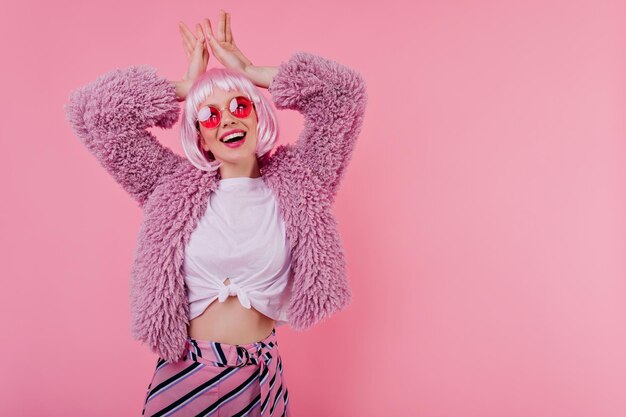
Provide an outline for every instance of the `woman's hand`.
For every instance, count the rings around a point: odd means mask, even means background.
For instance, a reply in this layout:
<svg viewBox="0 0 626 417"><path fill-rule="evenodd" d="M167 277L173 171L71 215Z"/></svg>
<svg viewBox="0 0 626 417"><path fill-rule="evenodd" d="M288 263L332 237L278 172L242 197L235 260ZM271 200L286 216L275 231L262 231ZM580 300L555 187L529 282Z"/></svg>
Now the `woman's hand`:
<svg viewBox="0 0 626 417"><path fill-rule="evenodd" d="M221 63L227 68L238 70L244 72L246 67L252 64L250 60L246 58L236 45L231 30L230 14L221 9L218 23L218 32L216 37L213 33L211 23L209 19L205 18L203 22L204 35L208 41L208 45L217 59Z"/></svg>
<svg viewBox="0 0 626 417"><path fill-rule="evenodd" d="M205 18L203 24L204 33L208 45L219 62L227 68L236 70L240 72L253 82L256 86L267 88L271 81L277 70L273 67L256 67L252 63L240 50L236 45L232 34L230 14L220 8L219 14L217 36L214 35L209 19Z"/></svg>
<svg viewBox="0 0 626 417"><path fill-rule="evenodd" d="M205 46L205 40L200 23L196 25L196 36L187 28L183 22L179 22L179 30L183 41L183 45L188 61L188 66L187 71L182 80L174 83L176 86L176 96L179 101L184 101L189 90L196 78L205 73L210 55L208 50Z"/></svg>

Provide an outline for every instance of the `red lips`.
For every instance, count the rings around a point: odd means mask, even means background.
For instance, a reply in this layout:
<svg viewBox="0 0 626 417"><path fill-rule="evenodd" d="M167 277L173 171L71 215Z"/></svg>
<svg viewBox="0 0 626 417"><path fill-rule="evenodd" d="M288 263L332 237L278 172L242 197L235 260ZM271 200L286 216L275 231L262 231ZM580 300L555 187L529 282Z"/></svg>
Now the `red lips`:
<svg viewBox="0 0 626 417"><path fill-rule="evenodd" d="M231 134L240 132L245 133L245 131L241 129L237 129L233 130L223 133L219 140L221 141L227 136Z"/></svg>

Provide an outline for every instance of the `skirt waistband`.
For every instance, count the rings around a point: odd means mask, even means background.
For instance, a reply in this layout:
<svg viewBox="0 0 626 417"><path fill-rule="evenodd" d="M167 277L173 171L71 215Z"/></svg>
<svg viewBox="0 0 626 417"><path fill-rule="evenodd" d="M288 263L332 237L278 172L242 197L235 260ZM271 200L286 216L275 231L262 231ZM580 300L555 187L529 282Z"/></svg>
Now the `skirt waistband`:
<svg viewBox="0 0 626 417"><path fill-rule="evenodd" d="M275 327L271 333L263 340L246 344L230 344L213 341L195 339L189 336L187 338L186 357L196 362L219 367L240 367L252 365L258 365L262 362L268 364L272 357L278 355L278 344Z"/></svg>

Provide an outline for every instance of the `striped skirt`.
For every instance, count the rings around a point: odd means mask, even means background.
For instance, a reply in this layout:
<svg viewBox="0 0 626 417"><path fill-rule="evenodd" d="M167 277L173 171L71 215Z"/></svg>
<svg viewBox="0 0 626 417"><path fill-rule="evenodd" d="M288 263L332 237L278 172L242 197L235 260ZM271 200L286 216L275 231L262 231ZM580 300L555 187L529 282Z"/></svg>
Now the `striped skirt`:
<svg viewBox="0 0 626 417"><path fill-rule="evenodd" d="M186 354L176 363L167 363L159 356L154 374L147 390L142 416L220 416L270 416L289 417L288 392L283 371L282 360L279 353L275 327L269 336L261 341L240 345L232 345L218 342L194 339L188 336Z"/></svg>

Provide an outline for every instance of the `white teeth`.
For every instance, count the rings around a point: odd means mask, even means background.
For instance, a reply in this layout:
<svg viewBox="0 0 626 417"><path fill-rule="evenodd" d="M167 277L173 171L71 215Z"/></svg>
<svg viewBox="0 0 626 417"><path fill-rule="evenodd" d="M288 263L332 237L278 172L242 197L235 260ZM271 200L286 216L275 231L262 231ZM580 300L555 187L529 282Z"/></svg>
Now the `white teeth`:
<svg viewBox="0 0 626 417"><path fill-rule="evenodd" d="M221 139L222 142L225 142L230 139L237 137L241 137L245 136L245 133L243 132L238 132L227 136Z"/></svg>

